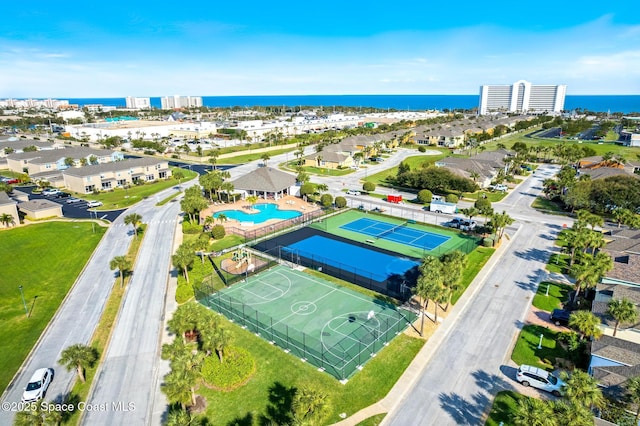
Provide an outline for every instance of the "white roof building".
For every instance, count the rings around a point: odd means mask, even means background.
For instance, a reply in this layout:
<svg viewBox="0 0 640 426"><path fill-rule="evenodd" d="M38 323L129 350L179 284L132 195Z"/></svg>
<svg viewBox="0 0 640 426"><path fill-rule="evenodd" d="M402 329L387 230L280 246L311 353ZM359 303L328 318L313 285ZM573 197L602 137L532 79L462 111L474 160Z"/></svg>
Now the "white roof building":
<svg viewBox="0 0 640 426"><path fill-rule="evenodd" d="M564 109L564 105L567 85L536 85L524 80L520 80L511 85L484 85L480 87L480 93L479 114L483 115L495 112L552 113L559 113Z"/></svg>

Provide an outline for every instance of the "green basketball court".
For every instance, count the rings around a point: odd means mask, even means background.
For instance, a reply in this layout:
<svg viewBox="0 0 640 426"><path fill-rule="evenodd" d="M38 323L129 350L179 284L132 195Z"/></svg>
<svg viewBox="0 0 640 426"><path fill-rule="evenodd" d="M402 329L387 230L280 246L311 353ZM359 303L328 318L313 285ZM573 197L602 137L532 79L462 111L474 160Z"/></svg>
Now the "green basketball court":
<svg viewBox="0 0 640 426"><path fill-rule="evenodd" d="M328 233L352 240L373 245L373 246L420 259L426 255L438 256L455 250L459 250L468 254L478 246L479 238L454 231L450 229L422 224L415 221L370 213L359 210L349 210L345 212L314 223L310 226ZM397 232L410 232L414 230L421 233L445 237L446 241L432 249L425 247L418 247L405 242L398 238L394 241L387 236L383 238L375 238L375 234L365 233L356 231L350 224L356 223L365 219L387 225L391 228L402 225Z"/></svg>
<svg viewBox="0 0 640 426"><path fill-rule="evenodd" d="M340 380L346 379L359 369L388 342L405 329L417 317L413 313L310 275L284 266L276 266L264 272L249 276L245 282L239 283L201 300L206 305L302 359L322 369Z"/></svg>

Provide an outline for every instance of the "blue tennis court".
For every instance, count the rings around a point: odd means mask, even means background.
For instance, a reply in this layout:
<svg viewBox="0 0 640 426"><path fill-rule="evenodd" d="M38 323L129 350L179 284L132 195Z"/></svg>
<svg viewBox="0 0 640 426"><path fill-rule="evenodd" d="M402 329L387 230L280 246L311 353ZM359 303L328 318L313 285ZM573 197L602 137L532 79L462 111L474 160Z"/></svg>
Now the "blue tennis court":
<svg viewBox="0 0 640 426"><path fill-rule="evenodd" d="M315 235L282 248L282 259L289 260L300 263L299 257L304 257L315 261L319 260L328 265L342 269L348 268L356 271L361 275L371 276L376 281L383 282L391 276L403 276L406 272L419 265L417 261L406 258L394 256L328 238L319 235Z"/></svg>
<svg viewBox="0 0 640 426"><path fill-rule="evenodd" d="M369 236L407 245L429 251L433 250L449 240L450 237L432 233L409 227L406 222L402 224L395 224L368 218L360 218L339 227L342 229L363 234Z"/></svg>

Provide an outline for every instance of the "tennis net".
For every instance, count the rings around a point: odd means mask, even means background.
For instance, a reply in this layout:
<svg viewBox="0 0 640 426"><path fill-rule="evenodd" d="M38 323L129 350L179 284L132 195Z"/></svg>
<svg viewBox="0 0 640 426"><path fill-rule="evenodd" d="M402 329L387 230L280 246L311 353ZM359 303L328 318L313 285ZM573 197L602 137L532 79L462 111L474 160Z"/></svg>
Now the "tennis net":
<svg viewBox="0 0 640 426"><path fill-rule="evenodd" d="M407 222L405 222L401 224L391 228L387 230L382 232L375 237L378 239L382 238L385 236L390 234L394 232L400 228L406 226L407 224Z"/></svg>

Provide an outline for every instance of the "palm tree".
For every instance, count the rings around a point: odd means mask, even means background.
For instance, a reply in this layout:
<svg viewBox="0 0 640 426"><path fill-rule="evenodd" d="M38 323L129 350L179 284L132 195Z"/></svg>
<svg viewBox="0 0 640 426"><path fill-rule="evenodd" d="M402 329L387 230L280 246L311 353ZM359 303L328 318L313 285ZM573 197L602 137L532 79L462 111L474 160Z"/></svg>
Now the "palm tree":
<svg viewBox="0 0 640 426"><path fill-rule="evenodd" d="M42 404L31 404L26 408L21 411L17 412L14 421L13 425L18 426L46 426L48 423L45 417L47 413L42 409Z"/></svg>
<svg viewBox="0 0 640 426"><path fill-rule="evenodd" d="M191 416L187 410L181 409L173 409L168 412L167 418L164 424L166 426L188 426L192 425L192 420Z"/></svg>
<svg viewBox="0 0 640 426"><path fill-rule="evenodd" d="M625 383L625 387L627 391L627 395L629 398L630 402L636 405L635 421L634 424L638 425L638 420L640 416L640 376L637 376L630 379Z"/></svg>
<svg viewBox="0 0 640 426"><path fill-rule="evenodd" d="M185 371L173 370L165 376L164 382L161 387L170 403L179 403L184 411L188 403L195 403L192 399L192 385L193 375Z"/></svg>
<svg viewBox="0 0 640 426"><path fill-rule="evenodd" d="M131 270L132 265L130 261L124 256L115 256L110 262L110 270L114 270L118 269L121 280L121 289L124 284L124 278L125 274Z"/></svg>
<svg viewBox="0 0 640 426"><path fill-rule="evenodd" d="M95 348L81 344L76 344L66 348L61 354L61 358L57 361L62 365L65 365L68 371L69 371L75 368L79 378L83 383L85 382L84 369L88 367L91 367L98 358L98 354Z"/></svg>
<svg viewBox="0 0 640 426"><path fill-rule="evenodd" d="M261 158L263 161L264 166L265 166L266 168L268 160L272 157L269 155L270 154L266 152L262 154Z"/></svg>
<svg viewBox="0 0 640 426"><path fill-rule="evenodd" d="M631 323L637 320L638 316L635 304L627 298L620 299L612 299L608 304L607 314L613 316L615 323L613 334L614 338L616 336L617 330L620 323Z"/></svg>
<svg viewBox="0 0 640 426"><path fill-rule="evenodd" d="M225 362L223 358L224 350L230 345L232 337L230 331L223 327L217 325L217 327L207 330L204 335L205 336L204 340L208 343L202 346L207 346L207 348L215 350L219 358L221 363Z"/></svg>
<svg viewBox="0 0 640 426"><path fill-rule="evenodd" d="M554 426L557 424L554 418L552 406L546 401L535 398L524 397L519 400L516 408L512 415L512 418L515 425L520 426Z"/></svg>
<svg viewBox="0 0 640 426"><path fill-rule="evenodd" d="M577 369L574 369L570 376L563 372L562 377L566 384L563 392L564 396L568 399L571 404L589 409L596 407L600 408L604 406L605 401L600 388L596 380L587 373Z"/></svg>
<svg viewBox="0 0 640 426"><path fill-rule="evenodd" d="M8 227L14 224L15 224L15 220L12 214L4 213L0 215L0 223L1 223L6 227Z"/></svg>
<svg viewBox="0 0 640 426"><path fill-rule="evenodd" d="M602 331L600 327L601 323L600 319L590 311L584 310L579 310L572 313L569 318L569 326L578 330L581 335L581 341L585 338L598 338L602 335Z"/></svg>
<svg viewBox="0 0 640 426"><path fill-rule="evenodd" d="M447 291L447 304L445 308L446 312L451 302L452 295L458 290L464 269L467 263L467 259L465 254L459 250L455 250L442 256L440 260L442 265L441 268L443 284Z"/></svg>
<svg viewBox="0 0 640 426"><path fill-rule="evenodd" d="M460 209L460 211L463 215L468 217L470 220L475 216L476 216L480 213L478 209L474 207L469 207L471 208L466 208Z"/></svg>
<svg viewBox="0 0 640 426"><path fill-rule="evenodd" d="M193 264L194 258L194 251L190 244L186 243L182 243L178 248L175 253L172 257L172 262L173 266L177 267L182 271L186 281L189 283L188 268Z"/></svg>
<svg viewBox="0 0 640 426"><path fill-rule="evenodd" d="M615 208L617 209L613 210L612 214L615 219L617 223L617 226L619 229L622 223L626 223L629 218L633 216L633 212L631 210L623 208Z"/></svg>
<svg viewBox="0 0 640 426"><path fill-rule="evenodd" d="M495 212L491 219L493 225L495 229L498 241L500 241L502 238L506 228L508 226L514 222L514 219L509 216L505 211L499 214Z"/></svg>
<svg viewBox="0 0 640 426"><path fill-rule="evenodd" d="M329 395L318 388L308 385L304 385L297 389L293 397L292 406L294 425L310 425L308 426L322 425L324 420L331 410L331 404Z"/></svg>
<svg viewBox="0 0 640 426"><path fill-rule="evenodd" d="M212 163L213 170L216 170L216 166L218 158L220 155L220 151L219 149L215 149L211 151L210 150L209 157L210 157L208 161L211 165Z"/></svg>
<svg viewBox="0 0 640 426"><path fill-rule="evenodd" d="M137 238L138 230L138 228L142 220L142 216L136 213L132 213L124 217L124 223L127 225L132 225L134 229L134 234L135 238Z"/></svg>
<svg viewBox="0 0 640 426"><path fill-rule="evenodd" d="M178 307L171 318L168 323L168 327L171 332L181 335L185 344L186 342L186 336L188 332L192 332L197 329L198 325L202 319L201 313L196 304L192 303L186 303Z"/></svg>

